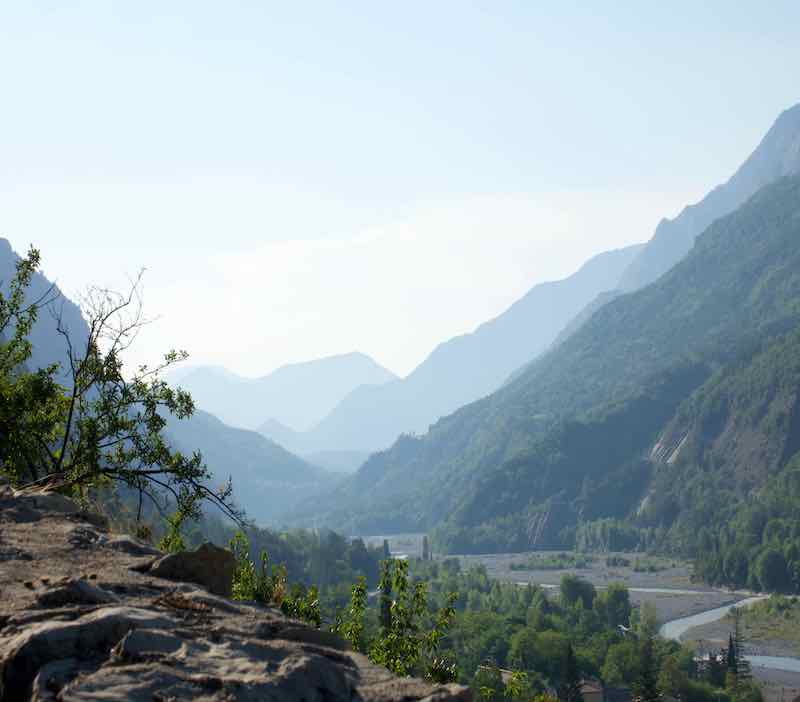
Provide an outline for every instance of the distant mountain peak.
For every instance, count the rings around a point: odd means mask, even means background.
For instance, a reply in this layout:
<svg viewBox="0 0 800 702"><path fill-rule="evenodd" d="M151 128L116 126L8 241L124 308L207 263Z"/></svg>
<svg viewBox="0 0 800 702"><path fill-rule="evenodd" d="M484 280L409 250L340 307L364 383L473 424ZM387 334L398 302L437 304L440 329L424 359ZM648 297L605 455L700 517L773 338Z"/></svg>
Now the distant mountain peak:
<svg viewBox="0 0 800 702"><path fill-rule="evenodd" d="M349 352L307 361L286 364L263 376L252 378L241 377L223 368L214 366L202 366L173 375L171 380L178 383L192 394L198 407L213 413L232 426L253 429L260 427L269 417L284 428L274 427L282 437L295 431L308 429L323 418L344 396L361 385L379 385L393 380L397 377L369 356L360 352Z"/></svg>

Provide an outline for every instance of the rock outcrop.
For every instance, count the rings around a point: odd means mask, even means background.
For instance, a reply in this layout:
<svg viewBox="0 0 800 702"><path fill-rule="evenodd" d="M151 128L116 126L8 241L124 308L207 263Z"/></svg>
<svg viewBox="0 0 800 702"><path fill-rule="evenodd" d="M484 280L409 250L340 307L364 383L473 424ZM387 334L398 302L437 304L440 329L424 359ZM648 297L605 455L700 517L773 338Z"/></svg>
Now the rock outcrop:
<svg viewBox="0 0 800 702"><path fill-rule="evenodd" d="M100 521L57 496L16 494L0 485L0 701L145 700L149 702L172 700L228 701L233 700L355 700L389 702L393 700L470 700L469 690L458 686L434 686L417 679L397 678L353 651L337 636L286 618L278 611L250 603L234 602L209 591L222 589L229 557L212 547L155 560L153 549L129 537L110 537ZM180 577L183 572L205 586L164 579ZM219 578L210 577L212 568L220 568Z"/></svg>

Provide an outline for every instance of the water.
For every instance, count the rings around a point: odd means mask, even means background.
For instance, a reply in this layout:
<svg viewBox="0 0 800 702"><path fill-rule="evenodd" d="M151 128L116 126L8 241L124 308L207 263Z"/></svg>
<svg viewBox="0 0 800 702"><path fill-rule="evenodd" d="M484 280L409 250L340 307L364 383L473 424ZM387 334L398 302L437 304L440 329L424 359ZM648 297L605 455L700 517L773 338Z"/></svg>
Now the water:
<svg viewBox="0 0 800 702"><path fill-rule="evenodd" d="M691 628L713 622L723 618L735 607L746 607L765 598L761 596L744 599L737 603L719 607L686 617L670 621L664 624L659 631L660 635L665 638L680 641L683 635Z"/></svg>
<svg viewBox="0 0 800 702"><path fill-rule="evenodd" d="M760 667L784 671L796 672L800 673L800 659L792 658L769 656L745 656L750 662L752 667Z"/></svg>
<svg viewBox="0 0 800 702"><path fill-rule="evenodd" d="M651 587L626 587L629 592L665 594L692 595L702 595L706 594L711 595L718 594L717 592L709 590L697 590L670 588ZM539 583L538 586L547 589L556 589L560 587L558 584L551 584ZM595 589L600 590L607 589L607 585L596 585ZM528 585L528 582L520 581L516 585L524 586Z"/></svg>
<svg viewBox="0 0 800 702"><path fill-rule="evenodd" d="M723 618L734 608L746 607L764 599L766 596L756 596L742 600L737 603L716 608L694 615L670 621L664 624L658 633L665 638L680 641L683 635L691 628L716 621ZM771 656L757 656L746 656L753 667L757 667L792 672L800 672L800 659L795 658Z"/></svg>

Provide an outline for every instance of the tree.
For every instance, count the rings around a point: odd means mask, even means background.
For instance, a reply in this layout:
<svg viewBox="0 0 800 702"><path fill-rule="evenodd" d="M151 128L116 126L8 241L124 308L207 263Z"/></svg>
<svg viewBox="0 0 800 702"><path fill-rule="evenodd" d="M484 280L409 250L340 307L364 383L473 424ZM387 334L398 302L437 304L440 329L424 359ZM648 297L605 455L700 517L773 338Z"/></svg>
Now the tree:
<svg viewBox="0 0 800 702"><path fill-rule="evenodd" d="M633 685L635 695L635 699L639 702L657 702L661 697L658 685L658 663L655 656L653 641L652 637L647 636L642 642L641 655L641 664L640 673Z"/></svg>
<svg viewBox="0 0 800 702"><path fill-rule="evenodd" d="M39 263L39 252L33 249L20 261L7 298L0 294L0 335L10 338L0 344L0 394L3 400L0 415L0 471L18 487L45 486L83 498L90 489L123 486L138 496L137 518L141 517L143 495L162 508L171 500L180 519L199 519L201 502L208 501L239 522L243 515L232 506L230 480L215 490L208 486L213 477L197 451L189 457L171 449L164 437L165 414L188 419L195 409L189 393L171 388L161 377L164 370L187 357L185 352L171 351L153 368L143 364L129 373L123 372L123 356L147 321L143 315L140 291L141 273L126 295L101 288L91 288L83 300L82 311L88 325L87 339L77 344L51 303L48 308L56 319L58 333L65 344L65 362L68 388L57 384L58 364L31 372L24 368L33 351L27 339L40 307L54 300L40 300L25 306L25 292Z"/></svg>
<svg viewBox="0 0 800 702"><path fill-rule="evenodd" d="M409 583L408 562L400 559L382 562L380 589L381 593L381 634L369 645L368 654L372 661L399 675L411 675L417 672L440 682L450 668L449 664L436 658L443 637L455 617L454 604L457 598L456 592L447 596L444 605L436 614L433 625L426 633L423 621L427 614L427 585L423 582Z"/></svg>
<svg viewBox="0 0 800 702"><path fill-rule="evenodd" d="M689 679L687 673L682 669L676 656L671 655L666 658L660 668L658 679L658 689L665 694L678 699L684 699Z"/></svg>
<svg viewBox="0 0 800 702"><path fill-rule="evenodd" d="M615 628L621 625L628 626L630 621L631 611L632 611L628 589L620 583L612 583L606 590L599 593L595 599L595 608L598 613L610 628Z"/></svg>
<svg viewBox="0 0 800 702"><path fill-rule="evenodd" d="M423 535L422 544L422 560L426 561L430 559L429 542L427 535Z"/></svg>
<svg viewBox="0 0 800 702"><path fill-rule="evenodd" d="M536 690L527 673L522 671L514 670L511 675L505 686L504 694L506 698L518 702L532 702L536 696Z"/></svg>
<svg viewBox="0 0 800 702"><path fill-rule="evenodd" d="M591 609L596 593L594 586L591 583L573 575L565 575L561 577L560 586L560 593L563 604L570 606L575 606L579 600L584 609Z"/></svg>
<svg viewBox="0 0 800 702"><path fill-rule="evenodd" d="M752 678L751 666L745 655L742 627L742 611L738 608L734 608L732 611L734 619L734 629L731 642L733 648L734 658L733 668L729 662L729 669L734 675L737 689L749 685Z"/></svg>
<svg viewBox="0 0 800 702"><path fill-rule="evenodd" d="M791 579L785 558L782 552L776 548L769 548L760 555L756 564L756 573L763 590L770 592L788 592L791 588Z"/></svg>
<svg viewBox="0 0 800 702"><path fill-rule="evenodd" d="M733 633L729 633L729 641L727 649L725 653L725 661L728 671L734 675L736 675L738 670L738 666L736 646L734 640Z"/></svg>
<svg viewBox="0 0 800 702"><path fill-rule="evenodd" d="M562 659L560 680L557 690L558 699L562 702L583 702L581 691L581 680L575 655L571 642L566 647Z"/></svg>
<svg viewBox="0 0 800 702"><path fill-rule="evenodd" d="M0 291L0 472L16 484L37 473L42 453L57 441L57 426L67 410L63 390L55 380L57 365L31 371L25 365L31 356L32 347L28 337L37 319L40 305L46 305L55 301L52 288L39 299L29 303L25 299L27 290L39 265L39 252L31 247L26 257L17 261L15 276L9 283L7 296Z"/></svg>

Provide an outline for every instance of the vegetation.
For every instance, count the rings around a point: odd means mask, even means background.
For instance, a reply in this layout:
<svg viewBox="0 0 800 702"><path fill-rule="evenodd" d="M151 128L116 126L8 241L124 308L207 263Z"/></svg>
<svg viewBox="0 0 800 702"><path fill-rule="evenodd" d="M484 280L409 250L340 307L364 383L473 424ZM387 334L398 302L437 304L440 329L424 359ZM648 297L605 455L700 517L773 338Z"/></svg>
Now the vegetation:
<svg viewBox="0 0 800 702"><path fill-rule="evenodd" d="M262 551L259 568L250 557L250 547L246 536L238 531L229 544L236 560L236 565L233 577L232 588L233 599L253 601L269 606L276 606L288 616L303 620L317 627L322 623L318 590L316 586L306 587L301 584L287 585L287 571L285 565L270 565L268 554Z"/></svg>
<svg viewBox="0 0 800 702"><path fill-rule="evenodd" d="M513 571L545 570L583 569L588 567L595 560L592 556L585 554L560 552L551 554L535 554L530 557L523 563L516 562L510 564L509 568Z"/></svg>
<svg viewBox="0 0 800 702"><path fill-rule="evenodd" d="M424 437L402 437L390 450L373 456L359 474L310 509L331 523L381 533L386 530L429 531L437 553L523 552L542 548L617 551L646 551L700 558L698 575L718 584L754 584L774 591L795 592L795 499L780 501L771 484L786 477L800 449L800 416L796 390L800 377L800 255L796 244L800 225L800 178L794 176L766 187L735 213L717 220L700 236L690 254L654 284L601 306L575 334L528 367L499 391L437 422Z"/></svg>
<svg viewBox="0 0 800 702"><path fill-rule="evenodd" d="M143 365L127 374L123 372L123 357L144 322L137 280L126 295L99 288L90 289L82 305L89 327L88 337L78 347L59 318L57 328L65 347L66 369L56 364L31 371L26 366L33 349L28 337L42 307L54 302L50 297L28 302L25 295L40 261L39 252L32 248L24 259L20 259L6 296L0 291L0 473L18 487L45 485L84 498L89 490L121 485L137 494L140 514L143 495L160 505L171 501L182 518L198 519L202 501L214 503L228 516L238 520L242 515L231 505L232 487L229 482L215 490L207 486L212 478L199 453L188 455L172 450L162 434L168 414L184 420L195 411L190 395L170 388L160 376L165 369L186 357L185 352L170 351L155 367ZM66 385L57 382L66 370Z"/></svg>
<svg viewBox="0 0 800 702"><path fill-rule="evenodd" d="M785 642L794 649L795 653L800 655L800 600L796 597L787 597L779 595L773 595L768 599L757 603L743 610L737 610L740 618L738 624L741 630L741 637L752 643L757 643L767 641L780 641ZM731 613L728 620L733 623L735 614Z"/></svg>

